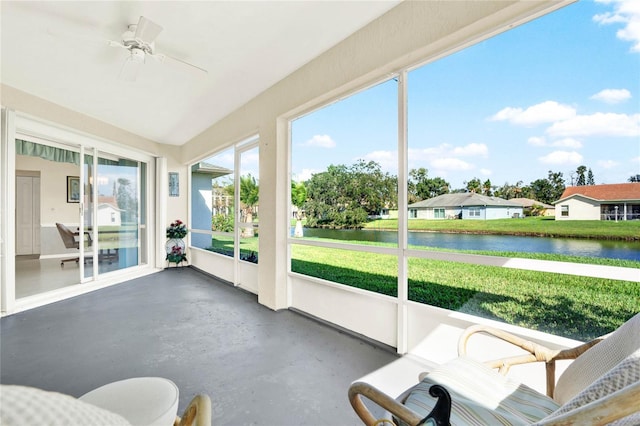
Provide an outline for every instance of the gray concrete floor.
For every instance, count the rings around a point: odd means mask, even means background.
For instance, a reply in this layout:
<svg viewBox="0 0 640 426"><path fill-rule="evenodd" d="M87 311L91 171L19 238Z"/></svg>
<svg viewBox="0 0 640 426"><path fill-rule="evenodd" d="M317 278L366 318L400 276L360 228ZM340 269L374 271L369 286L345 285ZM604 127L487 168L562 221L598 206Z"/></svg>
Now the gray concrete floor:
<svg viewBox="0 0 640 426"><path fill-rule="evenodd" d="M352 381L396 359L396 355L385 349L289 310L275 312L258 304L256 296L230 286L191 268L175 268L98 291L21 313L2 318L0 341L0 383L32 386L78 396L107 383L131 377L160 376L173 380L180 389L180 413L195 394L206 393L212 398L213 425L354 425L361 424L348 403L347 388Z"/></svg>

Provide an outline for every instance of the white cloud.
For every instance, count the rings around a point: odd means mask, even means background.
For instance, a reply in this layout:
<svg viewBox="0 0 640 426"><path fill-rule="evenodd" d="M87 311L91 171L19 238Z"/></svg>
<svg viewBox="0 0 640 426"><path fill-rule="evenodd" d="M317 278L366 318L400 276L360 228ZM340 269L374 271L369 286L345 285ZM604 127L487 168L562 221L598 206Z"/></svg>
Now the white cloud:
<svg viewBox="0 0 640 426"><path fill-rule="evenodd" d="M486 144L478 143L470 143L469 145L454 148L451 152L454 156L477 156L488 157L488 148Z"/></svg>
<svg viewBox="0 0 640 426"><path fill-rule="evenodd" d="M479 171L481 175L487 176L492 175L492 170L483 168L482 167Z"/></svg>
<svg viewBox="0 0 640 426"><path fill-rule="evenodd" d="M510 123L518 125L531 126L543 123L555 122L559 120L564 120L572 118L576 115L576 109L570 106L561 104L554 101L547 101L531 106L526 109L507 107L500 111L489 119L493 121L509 121Z"/></svg>
<svg viewBox="0 0 640 426"><path fill-rule="evenodd" d="M429 160L441 157L459 157L478 156L487 157L489 152L488 145L481 143L471 143L464 146L459 146L455 147L449 144L442 144L438 146L420 149L409 149L408 155L411 160L421 159L422 160Z"/></svg>
<svg viewBox="0 0 640 426"><path fill-rule="evenodd" d="M549 146L563 148L568 148L577 149L582 148L583 144L579 140L571 138L565 138L549 142L543 137L531 137L527 140L529 144L534 146L543 147Z"/></svg>
<svg viewBox="0 0 640 426"><path fill-rule="evenodd" d="M314 174L319 173L322 171L320 170L304 168L300 173L295 174L292 178L294 181L299 182L303 182L309 180Z"/></svg>
<svg viewBox="0 0 640 426"><path fill-rule="evenodd" d="M628 137L640 135L640 114L633 115L609 113L596 113L589 115L579 115L566 120L556 122L545 131L549 134L555 136L617 136Z"/></svg>
<svg viewBox="0 0 640 426"><path fill-rule="evenodd" d="M334 148L336 145L335 141L328 135L314 135L313 137L302 144L302 146L308 146L326 148Z"/></svg>
<svg viewBox="0 0 640 426"><path fill-rule="evenodd" d="M460 171L473 169L475 167L473 165L457 158L438 158L431 161L430 160L430 164L433 169L447 171Z"/></svg>
<svg viewBox="0 0 640 426"><path fill-rule="evenodd" d="M622 24L623 28L617 31L616 35L620 40L629 41L632 43L631 51L636 52L640 52L640 2L637 0L597 0L598 2L613 5L614 11L596 15L593 18L594 21L602 25L613 24Z"/></svg>
<svg viewBox="0 0 640 426"><path fill-rule="evenodd" d="M546 141L544 137L530 137L527 142L531 145L536 146L546 146Z"/></svg>
<svg viewBox="0 0 640 426"><path fill-rule="evenodd" d="M505 121L505 120L509 121L521 114L523 112L522 108L518 108L506 107L500 111L490 118L491 121Z"/></svg>
<svg viewBox="0 0 640 426"><path fill-rule="evenodd" d="M581 163L583 159L582 155L574 151L555 151L543 157L539 157L539 161L545 164L558 165L576 165Z"/></svg>
<svg viewBox="0 0 640 426"><path fill-rule="evenodd" d="M616 167L619 163L615 161L611 160L601 160L596 163L599 165L599 166L605 169L610 169Z"/></svg>
<svg viewBox="0 0 640 426"><path fill-rule="evenodd" d="M602 101L606 103L613 104L622 102L631 98L631 93L626 89L605 89L591 96L590 99Z"/></svg>
<svg viewBox="0 0 640 426"><path fill-rule="evenodd" d="M383 171L391 173L395 173L397 170L398 161L397 156L397 151L374 151L364 155L363 157L358 157L366 161L374 161L378 163Z"/></svg>
<svg viewBox="0 0 640 426"><path fill-rule="evenodd" d="M638 163L636 164L640 165L640 156L636 157L634 157L629 160L632 163Z"/></svg>
<svg viewBox="0 0 640 426"><path fill-rule="evenodd" d="M418 149L409 149L408 153L409 163L409 168L425 167L429 170L429 174L433 176L437 175L446 176L448 171L462 171L471 170L475 168L473 164L463 160L460 158L473 157L488 157L489 153L489 149L486 144L480 143L471 143L463 146L454 146L450 144L443 144L433 147ZM490 173L490 171L484 170Z"/></svg>
<svg viewBox="0 0 640 426"><path fill-rule="evenodd" d="M582 148L583 144L578 140L571 138L563 138L550 143L550 146L556 147L577 149Z"/></svg>

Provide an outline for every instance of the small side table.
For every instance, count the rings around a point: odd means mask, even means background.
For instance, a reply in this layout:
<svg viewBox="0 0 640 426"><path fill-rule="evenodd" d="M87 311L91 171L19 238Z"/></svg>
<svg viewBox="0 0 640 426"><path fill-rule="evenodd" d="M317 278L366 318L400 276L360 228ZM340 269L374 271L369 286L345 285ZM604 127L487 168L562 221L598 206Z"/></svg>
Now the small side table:
<svg viewBox="0 0 640 426"><path fill-rule="evenodd" d="M79 399L83 401L118 414L134 425L170 426L174 424L177 414L179 399L179 389L171 380L157 377L140 377L114 382L100 387L83 395Z"/></svg>

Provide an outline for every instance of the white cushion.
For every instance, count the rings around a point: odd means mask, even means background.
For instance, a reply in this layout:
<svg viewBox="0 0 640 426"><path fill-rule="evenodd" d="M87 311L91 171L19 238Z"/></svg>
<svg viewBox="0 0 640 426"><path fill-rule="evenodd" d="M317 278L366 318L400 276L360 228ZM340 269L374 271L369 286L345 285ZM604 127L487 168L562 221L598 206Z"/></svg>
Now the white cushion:
<svg viewBox="0 0 640 426"><path fill-rule="evenodd" d="M131 424L119 415L96 406L79 400L71 396L63 394L30 387L10 385L0 385L0 424L4 426L33 425L64 426L122 426Z"/></svg>
<svg viewBox="0 0 640 426"><path fill-rule="evenodd" d="M119 414L135 426L170 426L174 423L177 413L179 398L178 388L171 380L155 377L141 377L128 379L111 383L96 389L80 397L80 400Z"/></svg>

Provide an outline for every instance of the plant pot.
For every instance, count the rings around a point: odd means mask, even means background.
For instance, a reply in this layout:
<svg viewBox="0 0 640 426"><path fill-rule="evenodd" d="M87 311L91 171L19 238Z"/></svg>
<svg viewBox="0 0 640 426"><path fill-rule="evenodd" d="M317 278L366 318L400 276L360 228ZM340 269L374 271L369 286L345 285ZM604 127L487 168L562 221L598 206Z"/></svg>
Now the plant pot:
<svg viewBox="0 0 640 426"><path fill-rule="evenodd" d="M186 255L186 246L183 240L179 238L168 239L165 245L165 249L167 254L166 259L169 263L175 263L177 264L187 260Z"/></svg>

